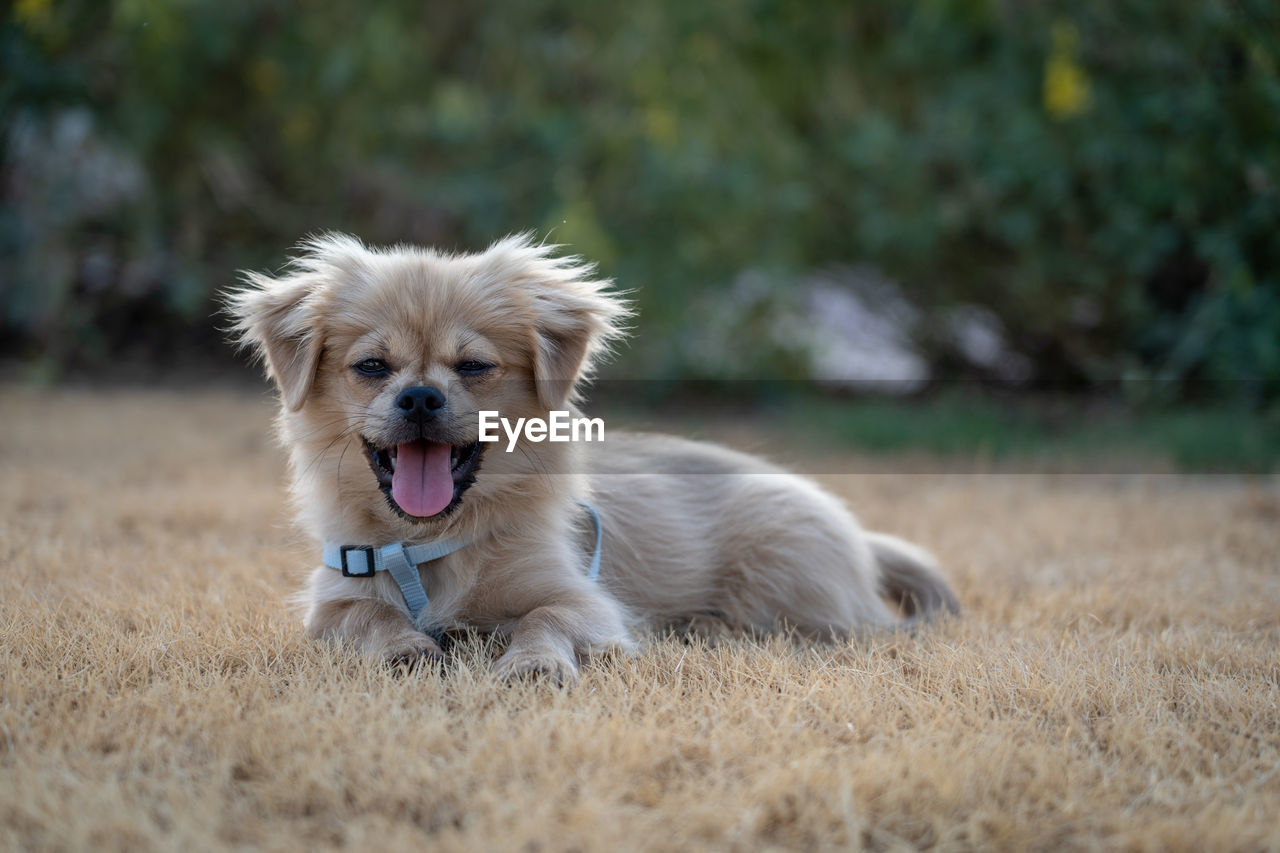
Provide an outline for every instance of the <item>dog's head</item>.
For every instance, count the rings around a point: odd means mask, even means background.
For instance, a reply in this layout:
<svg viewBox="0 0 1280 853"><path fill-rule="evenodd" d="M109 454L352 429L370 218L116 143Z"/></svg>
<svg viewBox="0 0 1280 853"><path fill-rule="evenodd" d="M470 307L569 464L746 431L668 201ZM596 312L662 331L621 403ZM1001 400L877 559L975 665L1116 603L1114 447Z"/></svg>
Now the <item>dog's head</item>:
<svg viewBox="0 0 1280 853"><path fill-rule="evenodd" d="M536 245L527 236L507 237L480 254L450 255L415 248L369 249L350 236L332 235L310 240L284 275L245 274L246 285L227 299L242 343L255 348L281 393L281 433L291 450L296 494L302 510L324 536L409 538L433 535L466 514L466 507L529 491L527 480L555 470L554 448L542 445L520 447L516 453L478 441L478 412L496 409L506 418L541 417L572 404L599 357L618 335L628 307L578 259L552 256L553 247Z"/></svg>

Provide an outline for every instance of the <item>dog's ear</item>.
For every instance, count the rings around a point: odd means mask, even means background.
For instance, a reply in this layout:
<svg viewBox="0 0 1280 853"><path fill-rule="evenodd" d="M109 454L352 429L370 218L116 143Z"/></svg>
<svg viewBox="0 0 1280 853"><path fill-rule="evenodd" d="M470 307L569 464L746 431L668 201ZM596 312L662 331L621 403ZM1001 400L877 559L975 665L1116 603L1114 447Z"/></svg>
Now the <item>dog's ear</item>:
<svg viewBox="0 0 1280 853"><path fill-rule="evenodd" d="M598 362L625 333L624 322L632 313L627 301L618 293L609 291L610 281L597 278L595 267L577 257L552 257L558 246L533 244L529 233L507 238L491 246L485 254L498 269L493 270L520 289L530 301L533 323L532 359L534 379L540 405L548 410L560 409L568 402L577 402L580 385L589 380Z"/></svg>
<svg viewBox="0 0 1280 853"><path fill-rule="evenodd" d="M369 252L357 238L337 233L328 233L304 240L287 273L276 277L250 272L241 274L246 286L227 295L226 308L235 321L233 329L240 344L252 348L264 360L269 377L278 385L285 406L292 412L300 409L310 392L317 373L324 344L321 321L333 288L338 281L361 278Z"/></svg>
<svg viewBox="0 0 1280 853"><path fill-rule="evenodd" d="M314 382L322 349L315 303L324 284L316 275L308 273L293 274L276 278L246 271L242 276L247 286L227 295L227 309L236 320L234 328L240 344L252 348L264 361L268 375L278 386L283 402L291 412L301 408Z"/></svg>

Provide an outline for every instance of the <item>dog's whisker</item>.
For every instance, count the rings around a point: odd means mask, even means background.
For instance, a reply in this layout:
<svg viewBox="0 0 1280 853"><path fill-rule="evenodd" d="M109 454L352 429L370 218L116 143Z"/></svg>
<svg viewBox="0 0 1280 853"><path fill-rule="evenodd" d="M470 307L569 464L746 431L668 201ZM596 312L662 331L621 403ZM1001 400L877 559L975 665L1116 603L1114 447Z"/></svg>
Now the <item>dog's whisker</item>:
<svg viewBox="0 0 1280 853"><path fill-rule="evenodd" d="M356 428L356 418L348 415L343 415L316 425L311 429L306 432L294 436L295 440L304 440L312 437L317 434L327 432L338 424L346 424L348 429Z"/></svg>
<svg viewBox="0 0 1280 853"><path fill-rule="evenodd" d="M350 449L351 445L349 442L343 448L335 467L335 481L334 486L335 490L340 490L341 486L341 467L344 460L346 452Z"/></svg>
<svg viewBox="0 0 1280 853"><path fill-rule="evenodd" d="M538 456L530 453L528 448L522 444L516 445L521 453L529 464L531 469L531 473L542 478L550 483L552 475L550 471Z"/></svg>
<svg viewBox="0 0 1280 853"><path fill-rule="evenodd" d="M343 431L336 436L323 448L317 452L309 464L303 469L301 473L306 474L311 472L320 462L329 451L339 442L349 437L354 432L351 428ZM348 443L344 448L343 452L351 446Z"/></svg>

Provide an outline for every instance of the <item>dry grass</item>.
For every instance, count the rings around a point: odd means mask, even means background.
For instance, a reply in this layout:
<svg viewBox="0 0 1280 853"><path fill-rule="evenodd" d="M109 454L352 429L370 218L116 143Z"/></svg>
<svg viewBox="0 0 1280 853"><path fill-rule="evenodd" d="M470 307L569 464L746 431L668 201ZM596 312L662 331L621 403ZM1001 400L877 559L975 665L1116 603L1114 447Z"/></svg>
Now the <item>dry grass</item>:
<svg viewBox="0 0 1280 853"><path fill-rule="evenodd" d="M1221 479L948 473L830 478L869 524L924 541L942 555L967 607L964 617L919 633L841 647L736 639L714 646L657 639L636 659L590 666L576 690L493 683L484 669L493 652L482 639L462 644L447 671L398 676L305 640L284 602L313 552L291 536L281 501L282 469L268 438L269 404L259 396L7 392L0 397L0 842L3 849L420 848L455 850L875 848L994 848L1279 849L1280 841L1280 494L1273 483Z"/></svg>

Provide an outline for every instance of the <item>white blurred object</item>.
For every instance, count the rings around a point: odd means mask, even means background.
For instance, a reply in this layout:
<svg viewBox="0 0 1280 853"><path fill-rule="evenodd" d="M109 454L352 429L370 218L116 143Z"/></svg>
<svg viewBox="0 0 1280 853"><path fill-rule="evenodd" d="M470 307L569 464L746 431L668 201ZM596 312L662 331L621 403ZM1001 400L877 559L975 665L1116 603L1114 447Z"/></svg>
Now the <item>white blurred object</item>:
<svg viewBox="0 0 1280 853"><path fill-rule="evenodd" d="M928 382L931 376L929 364L913 343L912 335L920 312L905 299L896 285L871 268L855 267L814 278L804 284L812 350L812 373L818 381L839 387L891 395L904 395L916 392Z"/></svg>
<svg viewBox="0 0 1280 853"><path fill-rule="evenodd" d="M996 378L1006 382L1021 382L1030 378L1033 369L1030 360L1010 347L1002 324L992 312L980 306L968 304L955 307L947 313L946 323L952 342L961 356L971 364L982 369Z"/></svg>

